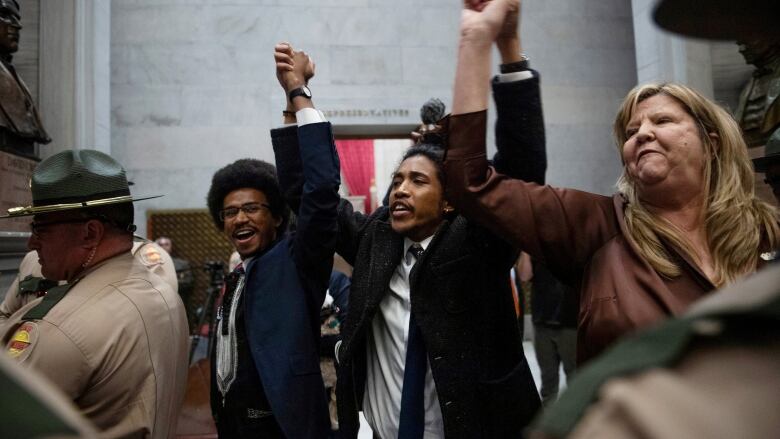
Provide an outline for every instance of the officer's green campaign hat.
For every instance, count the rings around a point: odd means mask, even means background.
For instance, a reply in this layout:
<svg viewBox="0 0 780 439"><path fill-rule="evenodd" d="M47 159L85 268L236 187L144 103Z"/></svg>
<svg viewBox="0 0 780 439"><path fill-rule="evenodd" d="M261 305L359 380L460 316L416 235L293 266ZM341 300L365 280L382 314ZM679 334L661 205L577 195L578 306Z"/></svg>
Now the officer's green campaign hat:
<svg viewBox="0 0 780 439"><path fill-rule="evenodd" d="M780 127L769 138L765 147L765 152L763 157L753 159L755 171L760 172L765 172L771 163L780 163Z"/></svg>
<svg viewBox="0 0 780 439"><path fill-rule="evenodd" d="M30 183L33 202L31 206L25 206L8 209L8 214L0 218L10 218L125 203L160 197L161 195L136 198L131 196L125 170L118 162L108 155L99 151L84 149L80 150L69 150L58 153L41 162L34 170Z"/></svg>
<svg viewBox="0 0 780 439"><path fill-rule="evenodd" d="M758 38L766 39L780 37L780 27L778 23L778 11L780 7L780 2L775 0L658 0L653 11L653 18L660 27L672 32L693 37L721 40L750 40Z"/></svg>

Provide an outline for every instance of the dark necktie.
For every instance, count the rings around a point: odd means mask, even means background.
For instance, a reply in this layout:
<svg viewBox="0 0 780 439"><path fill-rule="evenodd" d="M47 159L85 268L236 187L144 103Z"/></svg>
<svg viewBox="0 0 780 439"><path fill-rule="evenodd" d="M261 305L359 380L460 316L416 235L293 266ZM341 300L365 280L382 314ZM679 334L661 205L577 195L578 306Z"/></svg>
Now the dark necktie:
<svg viewBox="0 0 780 439"><path fill-rule="evenodd" d="M411 312L408 335L403 386L399 425L398 439L419 439L423 438L425 419L424 399L425 379L427 368L427 353L420 329L416 322L415 315ZM418 244L414 244L408 251L415 257L415 264L419 259L424 250Z"/></svg>

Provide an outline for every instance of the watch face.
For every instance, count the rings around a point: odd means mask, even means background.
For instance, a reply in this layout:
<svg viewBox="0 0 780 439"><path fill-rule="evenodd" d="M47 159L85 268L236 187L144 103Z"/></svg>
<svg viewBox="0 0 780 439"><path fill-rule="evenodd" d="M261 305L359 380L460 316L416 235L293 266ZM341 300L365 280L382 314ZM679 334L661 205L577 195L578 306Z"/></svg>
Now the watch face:
<svg viewBox="0 0 780 439"><path fill-rule="evenodd" d="M309 88L305 85L301 87L301 90L304 97L311 98L312 96L312 94Z"/></svg>

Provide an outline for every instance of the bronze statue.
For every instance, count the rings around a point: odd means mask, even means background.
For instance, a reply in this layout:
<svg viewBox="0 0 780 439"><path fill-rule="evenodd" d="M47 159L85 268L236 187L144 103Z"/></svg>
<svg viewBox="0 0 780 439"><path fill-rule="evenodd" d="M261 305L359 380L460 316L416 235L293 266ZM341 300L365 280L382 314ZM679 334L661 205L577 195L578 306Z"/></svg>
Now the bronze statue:
<svg viewBox="0 0 780 439"><path fill-rule="evenodd" d="M738 42L741 52L747 63L757 67L742 93L735 117L744 132L746 141L750 147L764 145L772 132L780 126L780 61L780 38L759 38L746 41Z"/></svg>
<svg viewBox="0 0 780 439"><path fill-rule="evenodd" d="M43 126L31 95L25 84L18 75L12 63L12 55L18 51L21 26L19 3L15 0L0 0L0 149L31 157L35 156L34 146L35 142L45 144L51 141Z"/></svg>

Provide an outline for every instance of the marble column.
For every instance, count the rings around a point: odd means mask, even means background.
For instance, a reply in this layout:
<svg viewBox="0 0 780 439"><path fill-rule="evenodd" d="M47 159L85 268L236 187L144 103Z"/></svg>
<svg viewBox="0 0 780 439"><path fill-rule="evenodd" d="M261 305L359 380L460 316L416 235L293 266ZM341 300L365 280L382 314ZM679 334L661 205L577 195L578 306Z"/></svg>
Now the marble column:
<svg viewBox="0 0 780 439"><path fill-rule="evenodd" d="M56 0L40 2L40 50L39 83L40 109L46 128L53 140L50 144L41 146L39 155L44 158L68 148L95 149L110 153L110 37L111 2L107 1L75 0Z"/></svg>
<svg viewBox="0 0 780 439"><path fill-rule="evenodd" d="M655 0L632 0L632 6L636 54L637 76L638 83L657 82L677 82L693 87L709 98L714 98L713 75L710 42L686 38L675 35L660 29L653 21L651 15Z"/></svg>

